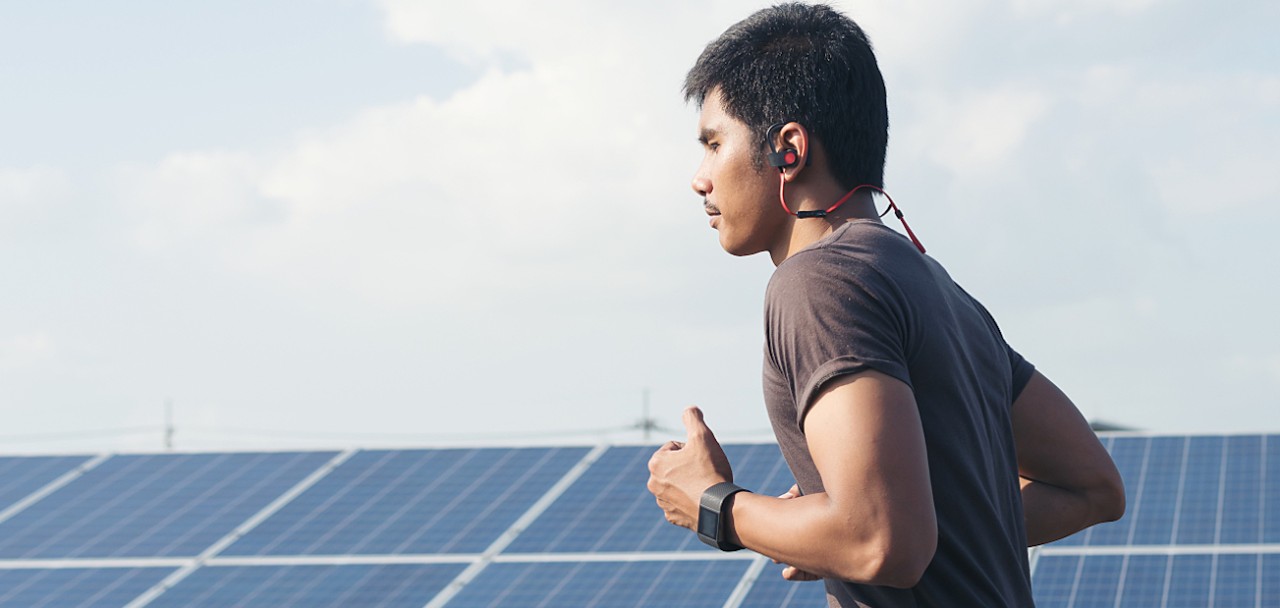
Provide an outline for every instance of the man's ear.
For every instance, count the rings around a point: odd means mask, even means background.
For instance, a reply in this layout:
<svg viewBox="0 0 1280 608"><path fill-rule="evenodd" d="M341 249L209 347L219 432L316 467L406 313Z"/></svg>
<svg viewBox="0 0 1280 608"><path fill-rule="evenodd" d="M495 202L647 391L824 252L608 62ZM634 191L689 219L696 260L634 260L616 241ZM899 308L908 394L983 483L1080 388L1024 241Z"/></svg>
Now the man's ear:
<svg viewBox="0 0 1280 608"><path fill-rule="evenodd" d="M785 180L794 181L797 177L811 161L810 155L813 151L812 141L806 128L798 122L789 122L782 126L775 136L775 149L782 151L789 149L795 151L797 155L797 162L791 166L781 168Z"/></svg>

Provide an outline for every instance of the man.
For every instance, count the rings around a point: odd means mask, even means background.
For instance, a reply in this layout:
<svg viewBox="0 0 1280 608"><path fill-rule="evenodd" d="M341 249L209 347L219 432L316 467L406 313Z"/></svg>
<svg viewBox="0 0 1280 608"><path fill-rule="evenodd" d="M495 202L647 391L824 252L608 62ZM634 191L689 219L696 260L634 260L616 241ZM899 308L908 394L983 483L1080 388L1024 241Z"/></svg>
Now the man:
<svg viewBox="0 0 1280 608"><path fill-rule="evenodd" d="M704 541L726 549L745 547L788 565L783 576L793 580L825 579L831 606L1032 606L1026 549L1120 517L1124 509L1123 484L1109 456L1070 400L1005 342L991 316L916 244L879 222L871 192L881 189L888 127L884 85L868 40L857 24L826 6L787 4L761 11L732 27L708 46L686 78L685 94L700 105L699 131L705 158L692 181L724 249L735 256L768 252L777 267L766 293L765 401L779 445L798 483L782 498L762 496L732 486L731 467L698 409L686 409L687 443L670 442L653 454L649 486L669 522L698 531Z"/></svg>

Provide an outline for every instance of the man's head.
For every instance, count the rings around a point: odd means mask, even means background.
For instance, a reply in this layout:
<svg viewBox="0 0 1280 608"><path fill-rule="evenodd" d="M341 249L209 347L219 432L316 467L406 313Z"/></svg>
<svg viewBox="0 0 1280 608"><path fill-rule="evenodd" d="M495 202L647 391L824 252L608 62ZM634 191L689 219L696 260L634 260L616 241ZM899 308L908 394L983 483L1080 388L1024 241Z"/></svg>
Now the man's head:
<svg viewBox="0 0 1280 608"><path fill-rule="evenodd" d="M707 47L685 79L685 97L701 107L715 90L728 115L745 123L760 144L755 163L762 168L766 149L765 136L771 124L797 121L822 145L832 176L846 188L864 184L883 186L883 169L887 143L888 121L884 84L869 41L857 24L828 6L791 3L761 10L728 29Z"/></svg>

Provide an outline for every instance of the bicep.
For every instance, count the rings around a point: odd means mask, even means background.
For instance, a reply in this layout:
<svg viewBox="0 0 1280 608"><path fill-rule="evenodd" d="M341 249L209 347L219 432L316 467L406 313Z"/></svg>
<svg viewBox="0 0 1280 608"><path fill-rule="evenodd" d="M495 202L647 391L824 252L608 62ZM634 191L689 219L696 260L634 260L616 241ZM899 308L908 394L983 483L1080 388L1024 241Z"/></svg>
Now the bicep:
<svg viewBox="0 0 1280 608"><path fill-rule="evenodd" d="M866 371L834 379L819 392L804 421L804 429L810 451L826 492L835 506L863 519L868 527L892 533L894 543L902 539L901 534L910 532L917 547L927 547L936 541L936 523L924 435L914 395L905 383L880 372Z"/></svg>

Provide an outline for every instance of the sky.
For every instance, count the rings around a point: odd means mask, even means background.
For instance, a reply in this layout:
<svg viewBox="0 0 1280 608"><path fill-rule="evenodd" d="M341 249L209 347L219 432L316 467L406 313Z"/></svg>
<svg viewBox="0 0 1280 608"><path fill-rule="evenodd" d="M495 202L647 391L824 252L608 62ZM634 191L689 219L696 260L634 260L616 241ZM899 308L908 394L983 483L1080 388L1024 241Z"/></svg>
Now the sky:
<svg viewBox="0 0 1280 608"><path fill-rule="evenodd" d="M610 3L581 0L458 2L352 0L190 3L0 2L0 453L162 449L168 403L178 449L277 449L315 446L634 441L645 410L662 427L679 430L682 407L699 404L722 440L768 437L761 392L763 290L773 268L767 256L736 258L721 251L689 182L702 154L695 133L697 113L679 94L683 77L706 43L765 3L694 0ZM891 126L885 184L932 255L995 314L1008 341L1069 394L1087 417L1155 432L1280 432L1279 212L1280 187L1280 3L1250 0L1219 6L1181 0L917 0L837 2L873 39L888 89Z"/></svg>

